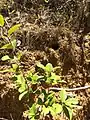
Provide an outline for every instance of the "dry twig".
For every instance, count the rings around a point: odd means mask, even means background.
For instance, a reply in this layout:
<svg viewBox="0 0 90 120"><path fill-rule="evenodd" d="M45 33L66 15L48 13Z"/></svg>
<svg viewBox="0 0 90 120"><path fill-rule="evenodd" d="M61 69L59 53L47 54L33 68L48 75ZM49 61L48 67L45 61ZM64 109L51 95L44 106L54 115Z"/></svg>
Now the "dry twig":
<svg viewBox="0 0 90 120"><path fill-rule="evenodd" d="M72 88L60 88L54 87L50 87L49 90L58 91L60 91L64 89L64 90L69 91L73 91L82 90L90 88L90 86L84 86L84 87Z"/></svg>

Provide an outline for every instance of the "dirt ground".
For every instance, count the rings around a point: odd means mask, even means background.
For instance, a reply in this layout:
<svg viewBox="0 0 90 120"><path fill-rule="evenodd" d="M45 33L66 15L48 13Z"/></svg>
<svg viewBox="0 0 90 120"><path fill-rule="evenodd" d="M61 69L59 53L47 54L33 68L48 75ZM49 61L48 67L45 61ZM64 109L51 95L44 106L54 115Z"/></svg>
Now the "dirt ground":
<svg viewBox="0 0 90 120"><path fill-rule="evenodd" d="M2 5L1 10L0 10L2 15L6 18L6 22L5 26L4 31L7 32L6 28L9 29L9 27L17 23L21 23L22 25L21 30L18 31L15 35L17 39L17 46L18 44L17 50L25 51L21 62L24 71L30 70L35 64L36 61L40 61L44 65L49 62L54 66L58 66L60 67L59 74L63 76L64 76L64 79L67 83L63 85L66 86L70 88L82 87L86 85L90 85L90 46L89 27L84 29L82 25L79 29L78 31L78 23L73 24L72 20L70 24L67 19L62 18L63 14L65 15L65 14L61 12L61 8L59 11L60 2L59 0L58 5L54 0L52 4L51 0L48 4L43 1L42 2L39 0L38 3L34 0L34 2L29 2L29 1L25 3L22 1L16 0L13 2L7 3L7 7ZM13 83L11 79L11 74L7 73L2 74L1 72L0 74L0 120L26 120L26 118L23 118L23 112L25 109L25 101L19 101L18 99L19 93L13 87ZM74 118L74 120L90 120L90 89L86 89L88 90L80 90L73 93L77 94L80 101L80 103L79 103L83 108L77 112ZM8 63L5 63L0 60L0 70L5 69L10 66ZM4 55L6 51L0 51L0 58ZM1 39L0 46L2 45L2 41Z"/></svg>

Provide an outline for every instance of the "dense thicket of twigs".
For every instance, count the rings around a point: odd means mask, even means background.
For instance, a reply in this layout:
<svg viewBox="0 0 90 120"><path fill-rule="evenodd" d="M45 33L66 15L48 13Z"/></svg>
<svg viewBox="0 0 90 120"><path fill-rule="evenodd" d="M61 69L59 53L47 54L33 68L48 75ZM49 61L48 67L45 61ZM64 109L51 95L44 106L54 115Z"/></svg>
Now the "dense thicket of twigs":
<svg viewBox="0 0 90 120"><path fill-rule="evenodd" d="M90 26L89 20L90 18L90 4L89 0L49 0L48 3L44 3L46 2L43 0L20 0L22 1L18 0L14 0L17 5L18 2L18 5L22 7L27 8L30 10L31 7L32 9L33 7L34 11L39 12L35 10L40 9L40 6L44 6L45 7L44 10L50 9L48 10L52 13L49 14L49 18L50 16L52 20L54 25L58 24L62 24L64 23L68 25L68 24L72 25L69 27L74 28L74 30L78 31L83 28L83 29Z"/></svg>

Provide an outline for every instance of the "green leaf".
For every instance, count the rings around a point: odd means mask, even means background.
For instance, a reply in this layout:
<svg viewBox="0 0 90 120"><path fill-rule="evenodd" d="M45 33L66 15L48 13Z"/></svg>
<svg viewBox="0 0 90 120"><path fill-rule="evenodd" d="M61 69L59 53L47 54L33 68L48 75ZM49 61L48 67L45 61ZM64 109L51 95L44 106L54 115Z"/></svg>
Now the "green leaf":
<svg viewBox="0 0 90 120"><path fill-rule="evenodd" d="M12 67L15 72L16 72L19 67L17 64L12 64Z"/></svg>
<svg viewBox="0 0 90 120"><path fill-rule="evenodd" d="M37 67L44 69L45 69L44 65L39 62L37 63Z"/></svg>
<svg viewBox="0 0 90 120"><path fill-rule="evenodd" d="M18 90L20 93L24 92L25 91L27 87L25 83L22 83L22 84Z"/></svg>
<svg viewBox="0 0 90 120"><path fill-rule="evenodd" d="M7 55L4 56L0 59L3 61L10 60L11 58Z"/></svg>
<svg viewBox="0 0 90 120"><path fill-rule="evenodd" d="M36 74L38 73L33 74L30 72L27 77L28 80L31 81L32 84L36 84L37 83L39 78L41 77Z"/></svg>
<svg viewBox="0 0 90 120"><path fill-rule="evenodd" d="M8 69L4 70L0 70L0 73L12 72L9 70L11 69Z"/></svg>
<svg viewBox="0 0 90 120"><path fill-rule="evenodd" d="M36 105L37 104L33 104L32 107L29 108L29 114L28 115L30 119L31 120L31 118L35 118L37 110Z"/></svg>
<svg viewBox="0 0 90 120"><path fill-rule="evenodd" d="M16 40L15 39L11 41L12 42L4 45L0 48L1 49L11 49L15 50L16 46Z"/></svg>
<svg viewBox="0 0 90 120"><path fill-rule="evenodd" d="M17 54L18 61L19 60L20 60L22 56L23 55L21 51L20 50Z"/></svg>
<svg viewBox="0 0 90 120"><path fill-rule="evenodd" d="M0 49L13 49L12 44L10 43L3 45Z"/></svg>
<svg viewBox="0 0 90 120"><path fill-rule="evenodd" d="M25 80L22 74L18 75L16 75L17 79L16 83L17 81L17 84L22 85L20 84L25 83Z"/></svg>
<svg viewBox="0 0 90 120"><path fill-rule="evenodd" d="M13 50L15 50L16 46L16 39L12 40L11 42Z"/></svg>
<svg viewBox="0 0 90 120"><path fill-rule="evenodd" d="M8 31L8 36L9 36L13 33L15 32L20 28L21 24L19 24L12 26Z"/></svg>
<svg viewBox="0 0 90 120"><path fill-rule="evenodd" d="M55 110L51 107L49 106L48 108L52 116L56 116Z"/></svg>
<svg viewBox="0 0 90 120"><path fill-rule="evenodd" d="M1 27L4 26L4 18L1 14L0 16L0 25Z"/></svg>
<svg viewBox="0 0 90 120"><path fill-rule="evenodd" d="M31 112L35 114L36 114L36 104L33 104L31 108L30 109Z"/></svg>
<svg viewBox="0 0 90 120"><path fill-rule="evenodd" d="M78 100L75 98L70 98L66 100L65 103L65 104L69 104L67 103L75 105L78 104Z"/></svg>
<svg viewBox="0 0 90 120"><path fill-rule="evenodd" d="M45 68L46 72L52 72L53 71L53 67L51 63L48 63Z"/></svg>
<svg viewBox="0 0 90 120"><path fill-rule="evenodd" d="M60 76L55 74L56 73L51 72L51 77L48 77L47 80L48 83L52 83L52 85L57 84L59 82L61 82Z"/></svg>
<svg viewBox="0 0 90 120"><path fill-rule="evenodd" d="M44 106L43 105L42 112L44 115L45 117L48 113L49 115L49 108L47 108Z"/></svg>
<svg viewBox="0 0 90 120"><path fill-rule="evenodd" d="M19 87L18 91L21 93L25 91L26 91L27 87L26 81L22 74L20 75L16 75L17 79L16 82Z"/></svg>
<svg viewBox="0 0 90 120"><path fill-rule="evenodd" d="M37 120L33 117L31 118L29 119L31 120Z"/></svg>
<svg viewBox="0 0 90 120"><path fill-rule="evenodd" d="M55 94L53 93L49 93L51 94L48 94L46 103L50 106L54 103L55 103L56 99Z"/></svg>
<svg viewBox="0 0 90 120"><path fill-rule="evenodd" d="M52 106L56 114L63 112L62 111L62 106L60 104L56 103L55 102Z"/></svg>
<svg viewBox="0 0 90 120"><path fill-rule="evenodd" d="M36 74L35 73L32 77L32 80L33 84L36 84L38 79L38 75Z"/></svg>
<svg viewBox="0 0 90 120"><path fill-rule="evenodd" d="M25 91L19 95L19 100L21 100L28 92L29 91Z"/></svg>
<svg viewBox="0 0 90 120"><path fill-rule="evenodd" d="M65 114L69 119L70 120L72 120L73 112L73 110L68 107L64 106L63 105L63 109Z"/></svg>
<svg viewBox="0 0 90 120"><path fill-rule="evenodd" d="M55 80L59 80L60 78L61 77L55 74L56 73L51 72L51 78Z"/></svg>
<svg viewBox="0 0 90 120"><path fill-rule="evenodd" d="M60 97L62 102L66 102L65 101L67 97L66 92L64 89L60 91Z"/></svg>
<svg viewBox="0 0 90 120"><path fill-rule="evenodd" d="M4 73L9 72L10 72L10 73L15 71L11 68L8 69L0 71L0 73Z"/></svg>

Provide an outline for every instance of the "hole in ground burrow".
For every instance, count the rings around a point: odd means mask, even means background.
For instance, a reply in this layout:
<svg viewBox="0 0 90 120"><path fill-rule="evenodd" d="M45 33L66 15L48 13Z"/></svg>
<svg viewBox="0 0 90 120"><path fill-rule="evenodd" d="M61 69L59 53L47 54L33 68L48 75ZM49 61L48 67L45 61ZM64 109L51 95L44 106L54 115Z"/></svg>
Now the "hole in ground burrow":
<svg viewBox="0 0 90 120"><path fill-rule="evenodd" d="M51 46L52 49L57 50L59 49L59 44L57 43L53 43Z"/></svg>

